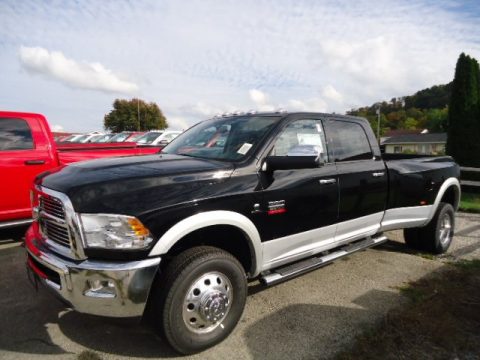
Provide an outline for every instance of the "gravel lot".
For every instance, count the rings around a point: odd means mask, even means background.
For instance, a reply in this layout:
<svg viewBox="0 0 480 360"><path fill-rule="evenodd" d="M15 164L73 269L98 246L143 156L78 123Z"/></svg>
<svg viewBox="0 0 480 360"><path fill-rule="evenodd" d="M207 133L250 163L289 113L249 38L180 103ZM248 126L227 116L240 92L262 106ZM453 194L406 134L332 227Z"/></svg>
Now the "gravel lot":
<svg viewBox="0 0 480 360"><path fill-rule="evenodd" d="M355 254L326 267L274 287L266 288L255 282L250 283L246 309L240 324L235 331L225 342L191 359L328 359L345 346L350 344L355 335L371 326L393 307L400 305L406 301L399 293L397 288L407 282L418 279L443 266L444 262L461 258L480 258L480 215L458 213L457 218L457 232L453 245L446 255L434 258L424 257L409 250L404 246L401 232L388 232L390 241L379 247ZM24 262L24 251L20 241L24 229L0 230L0 359L76 359L83 350L95 351L102 359L153 358L171 358L177 356L163 342L147 329L134 323L116 319L107 319L79 314L65 308L42 288L37 293L27 280Z"/></svg>

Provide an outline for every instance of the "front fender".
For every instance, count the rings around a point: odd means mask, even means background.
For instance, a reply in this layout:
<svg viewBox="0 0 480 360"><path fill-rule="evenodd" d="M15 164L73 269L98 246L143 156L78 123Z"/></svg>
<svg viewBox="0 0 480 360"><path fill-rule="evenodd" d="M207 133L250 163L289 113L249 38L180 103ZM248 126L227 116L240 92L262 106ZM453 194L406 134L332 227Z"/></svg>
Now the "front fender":
<svg viewBox="0 0 480 360"><path fill-rule="evenodd" d="M261 240L259 233L253 222L243 215L236 212L219 210L205 212L190 216L180 221L170 228L158 241L152 249L149 256L158 256L166 253L179 241L187 235L195 231L209 226L220 225L229 225L234 226L242 231L247 237L251 251L253 251L253 257L255 261L254 269L252 269L252 276L257 276L263 263L263 258Z"/></svg>

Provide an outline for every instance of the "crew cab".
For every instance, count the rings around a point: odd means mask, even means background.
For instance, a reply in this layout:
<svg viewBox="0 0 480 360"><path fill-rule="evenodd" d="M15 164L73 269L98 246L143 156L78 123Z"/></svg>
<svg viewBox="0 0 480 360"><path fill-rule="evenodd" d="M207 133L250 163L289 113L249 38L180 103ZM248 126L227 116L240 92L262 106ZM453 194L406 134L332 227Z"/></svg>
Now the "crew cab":
<svg viewBox="0 0 480 360"><path fill-rule="evenodd" d="M367 121L357 117L311 113L251 113L218 117L201 122L180 135L158 155L106 159L77 163L36 179L33 195L35 220L25 236L29 273L79 312L114 317L145 317L178 352L185 354L201 351L220 342L234 329L242 314L247 296L247 280L258 278L268 286L320 267L346 255L387 241L384 230L405 229L405 241L412 247L438 253L446 252L453 238L455 215L460 200L459 167L450 157L389 158L381 155L376 139Z"/></svg>
<svg viewBox="0 0 480 360"><path fill-rule="evenodd" d="M90 144L71 144L57 145L54 140L47 121L43 115L29 113L0 111L0 171L2 179L2 186L0 186L0 228L31 223L30 190L35 176L45 171L77 161L106 157L135 155L152 154L158 152L160 148L140 148L134 143L100 145Z"/></svg>

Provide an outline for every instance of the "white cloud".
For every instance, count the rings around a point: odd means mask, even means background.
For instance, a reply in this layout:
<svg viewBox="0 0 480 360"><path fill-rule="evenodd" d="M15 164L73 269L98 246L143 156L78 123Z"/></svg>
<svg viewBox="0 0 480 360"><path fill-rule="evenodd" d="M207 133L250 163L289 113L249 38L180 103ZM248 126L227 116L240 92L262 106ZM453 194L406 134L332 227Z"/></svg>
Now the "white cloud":
<svg viewBox="0 0 480 360"><path fill-rule="evenodd" d="M326 112L328 107L326 102L320 98L313 98L304 100L293 99L289 100L286 109L290 111L295 111L318 112Z"/></svg>
<svg viewBox="0 0 480 360"><path fill-rule="evenodd" d="M41 74L45 76L59 81L71 87L102 91L106 92L132 94L138 91L138 86L134 83L120 79L117 75L100 63L95 63L79 62L66 57L61 51L49 51L41 47L29 47L21 46L19 54L22 65L30 72Z"/></svg>
<svg viewBox="0 0 480 360"><path fill-rule="evenodd" d="M169 120L191 124L220 112L255 108L264 111L283 107L290 110L343 111L393 97L410 94L425 87L448 82L453 78L455 61L462 51L480 59L480 3L445 0L398 1L394 0L344 0L304 1L286 0L278 4L269 0L223 1L164 1L142 0L133 2L101 1L64 2L60 7L50 2L3 0L0 4L0 39L2 79L0 90L0 107L47 113L53 123L60 123L70 130L87 131L99 128L117 93L133 93L141 83L141 96L158 103ZM100 90L104 93L89 91L77 92L67 91L31 73L37 73L73 87ZM18 51L21 45L40 44L44 47L20 49L22 65L30 71L18 71ZM130 81L119 74L120 70L129 72ZM92 64L81 59L94 59L104 65ZM49 49L60 49L63 53L53 52Z"/></svg>
<svg viewBox="0 0 480 360"><path fill-rule="evenodd" d="M269 97L267 94L260 90L256 89L250 89L249 91L250 99L254 102L255 106L254 110L263 111L272 111L276 108L271 104L269 104Z"/></svg>
<svg viewBox="0 0 480 360"><path fill-rule="evenodd" d="M327 85L323 90L322 95L326 98L330 100L332 100L339 103L342 102L343 98L343 96L331 85Z"/></svg>
<svg viewBox="0 0 480 360"><path fill-rule="evenodd" d="M60 125L56 124L55 125L51 125L51 131L54 132L64 132L64 127Z"/></svg>

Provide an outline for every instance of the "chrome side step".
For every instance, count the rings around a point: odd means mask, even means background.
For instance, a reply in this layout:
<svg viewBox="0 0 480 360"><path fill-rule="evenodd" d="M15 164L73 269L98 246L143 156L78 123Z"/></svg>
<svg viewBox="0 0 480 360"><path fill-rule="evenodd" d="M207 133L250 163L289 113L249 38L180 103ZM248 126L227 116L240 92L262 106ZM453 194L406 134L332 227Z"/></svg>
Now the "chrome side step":
<svg viewBox="0 0 480 360"><path fill-rule="evenodd" d="M375 238L371 237L368 237L362 240L350 244L337 249L327 255L312 257L305 260L275 269L271 272L260 277L260 281L265 285L270 286L313 270L328 264L338 259L356 252L362 250L378 245L387 241L389 239L385 236L381 235Z"/></svg>

